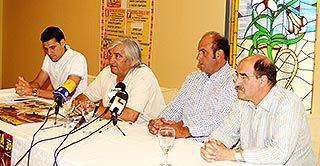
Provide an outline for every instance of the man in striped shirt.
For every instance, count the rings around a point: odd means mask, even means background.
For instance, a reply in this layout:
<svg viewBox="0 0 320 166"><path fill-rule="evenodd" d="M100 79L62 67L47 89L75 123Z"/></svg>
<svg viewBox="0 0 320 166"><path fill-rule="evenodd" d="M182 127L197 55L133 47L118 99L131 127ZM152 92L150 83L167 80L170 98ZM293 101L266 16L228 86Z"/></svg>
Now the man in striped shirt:
<svg viewBox="0 0 320 166"><path fill-rule="evenodd" d="M161 126L170 126L175 129L177 138L190 138L197 141L202 141L209 136L210 133L221 125L225 116L229 113L233 100L236 99L236 93L232 79L232 75L234 74L234 69L231 68L228 63L229 53L229 47L228 40L217 33L212 31L206 33L201 39L198 45L198 53L197 57L198 63L198 68L202 71L196 71L188 75L182 87L174 99L169 104L164 111L160 112L160 117L149 121L148 127L151 134L156 134Z"/></svg>
<svg viewBox="0 0 320 166"><path fill-rule="evenodd" d="M201 155L206 161L221 160L231 160L258 164L281 165L307 165L313 166L317 164L311 146L311 141L306 112L302 102L299 97L292 92L276 85L276 67L267 57L260 55L248 56L240 62L238 66L234 77L237 93L239 99L234 102L231 113L226 118L222 127L214 131L210 136L208 140L200 150ZM237 143L237 148L231 149Z"/></svg>

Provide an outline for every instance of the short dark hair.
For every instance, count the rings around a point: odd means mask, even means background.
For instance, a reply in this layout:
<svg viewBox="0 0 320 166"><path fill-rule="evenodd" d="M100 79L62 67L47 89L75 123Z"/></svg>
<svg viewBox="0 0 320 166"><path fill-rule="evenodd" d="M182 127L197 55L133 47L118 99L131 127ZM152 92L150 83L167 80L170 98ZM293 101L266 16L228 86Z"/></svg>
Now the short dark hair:
<svg viewBox="0 0 320 166"><path fill-rule="evenodd" d="M43 42L46 42L54 38L56 39L56 41L60 43L61 40L64 39L65 39L64 32L63 34L62 30L57 27L51 26L48 27L42 32L40 40Z"/></svg>
<svg viewBox="0 0 320 166"><path fill-rule="evenodd" d="M269 80L272 87L277 83L276 76L277 78L277 75L276 66L271 62L266 59L259 59L255 62L254 66L255 74L258 77L262 77L260 76L266 75L268 79Z"/></svg>
<svg viewBox="0 0 320 166"><path fill-rule="evenodd" d="M213 44L213 50L217 50L216 51L220 49L224 51L225 56L224 56L226 61L230 60L229 59L230 50L230 46L227 38L221 36L221 38L216 39Z"/></svg>
<svg viewBox="0 0 320 166"><path fill-rule="evenodd" d="M224 51L224 58L227 62L229 60L230 48L229 42L227 38L224 37L217 32L213 31L210 31L206 33L203 36L203 37L208 35L212 37L212 49L214 54L217 50L221 50L220 49Z"/></svg>

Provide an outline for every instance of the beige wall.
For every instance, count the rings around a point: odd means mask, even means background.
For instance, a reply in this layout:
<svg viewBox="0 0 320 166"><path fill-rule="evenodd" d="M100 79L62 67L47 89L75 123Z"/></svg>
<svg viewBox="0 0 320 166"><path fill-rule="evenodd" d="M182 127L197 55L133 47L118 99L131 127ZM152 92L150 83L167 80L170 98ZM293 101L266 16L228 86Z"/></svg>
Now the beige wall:
<svg viewBox="0 0 320 166"><path fill-rule="evenodd" d="M100 0L59 0L53 1L45 0L41 1L35 0L26 1L12 0L4 0L4 13L6 17L4 19L4 49L3 78L4 76L3 85L5 88L14 86L18 75L22 75L28 80L33 79L41 66L43 55L41 48L41 44L39 37L44 28L49 25L55 25L61 27L65 33L67 41L73 48L83 53L87 58L89 66L89 74L97 74L99 70L99 38ZM203 0L202 3L195 3L191 0L169 1L164 1L156 0L155 9L155 18L153 52L151 66L159 79L159 81L162 86L179 88L187 74L196 69L196 60L195 60L197 44L203 33L209 30L215 30L223 34L224 30L225 0L221 1Z"/></svg>
<svg viewBox="0 0 320 166"><path fill-rule="evenodd" d="M314 87L313 91L314 95L313 100L312 109L315 115L317 115L317 117L320 117L320 102L319 104L320 98L320 60L320 3L317 3L317 9L318 7L317 16L318 16L317 21L317 28L316 41L315 56L314 81ZM320 142L320 138L319 136L319 140ZM320 125L320 122L319 123Z"/></svg>
<svg viewBox="0 0 320 166"><path fill-rule="evenodd" d="M22 75L28 80L33 79L38 72L41 66L43 58L43 53L41 48L40 35L45 28L50 25L55 25L61 27L65 34L67 42L71 45L71 47L83 53L87 57L89 68L89 73L94 74L98 74L99 56L99 44L100 0L40 0L30 0L26 1L16 0L4 0L3 8L4 6L3 35L3 79L3 87L13 87L17 79L18 75Z"/></svg>
<svg viewBox="0 0 320 166"><path fill-rule="evenodd" d="M3 48L2 50L3 40L3 0L0 0L0 64L2 64L2 59L3 55L2 52ZM0 87L2 87L2 65L0 65Z"/></svg>
<svg viewBox="0 0 320 166"><path fill-rule="evenodd" d="M317 23L316 45L315 62L316 62L314 67L314 80L313 99L312 108L313 114L309 116L309 121L312 138L313 148L316 153L319 160L319 165L320 163L320 131L318 127L320 126L320 85L320 39L320 11L320 4L318 1L317 6L317 10L318 8L317 14L318 18Z"/></svg>
<svg viewBox="0 0 320 166"><path fill-rule="evenodd" d="M166 1L156 0L155 11L156 14L155 19L154 38L152 60L151 67L157 75L161 86L180 88L187 74L196 69L196 62L197 44L203 34L207 31L214 30L223 34L224 33L225 11L225 0L214 1L212 0L202 0L201 3L196 3L192 0L176 0Z"/></svg>

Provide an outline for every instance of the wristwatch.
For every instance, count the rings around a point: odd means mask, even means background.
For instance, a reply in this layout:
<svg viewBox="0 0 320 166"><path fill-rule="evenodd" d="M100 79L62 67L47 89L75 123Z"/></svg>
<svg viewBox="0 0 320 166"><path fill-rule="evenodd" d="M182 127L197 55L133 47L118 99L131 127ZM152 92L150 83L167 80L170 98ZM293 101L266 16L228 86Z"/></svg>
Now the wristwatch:
<svg viewBox="0 0 320 166"><path fill-rule="evenodd" d="M243 157L240 151L241 150L236 150L236 152L234 156L236 161L236 162L240 162L244 161Z"/></svg>
<svg viewBox="0 0 320 166"><path fill-rule="evenodd" d="M32 91L32 96L37 97L38 95L38 90L40 89L36 88L33 88Z"/></svg>

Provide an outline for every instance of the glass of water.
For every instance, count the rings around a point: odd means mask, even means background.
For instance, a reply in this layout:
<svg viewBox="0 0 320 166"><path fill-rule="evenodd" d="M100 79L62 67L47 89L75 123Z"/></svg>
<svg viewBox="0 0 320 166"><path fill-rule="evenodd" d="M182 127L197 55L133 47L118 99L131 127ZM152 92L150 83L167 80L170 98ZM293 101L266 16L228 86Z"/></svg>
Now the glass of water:
<svg viewBox="0 0 320 166"><path fill-rule="evenodd" d="M73 124L74 119L70 115L74 109L75 107L73 103L72 104L72 100L68 100L66 101L62 104L63 110L64 108L64 113L66 117L66 121L64 125L64 127L69 128L70 128L74 125Z"/></svg>
<svg viewBox="0 0 320 166"><path fill-rule="evenodd" d="M159 144L164 154L164 162L159 165L162 166L170 166L172 165L168 163L168 154L170 150L171 150L174 145L175 137L175 132L174 128L167 126L163 127L161 127L158 132L158 136Z"/></svg>
<svg viewBox="0 0 320 166"><path fill-rule="evenodd" d="M93 119L94 115L95 103L90 101L83 101L81 102L80 102L82 110L81 109L82 113L81 114L85 121L85 124L88 124ZM86 126L84 131L82 132L87 133L91 133L90 128L89 130L89 126Z"/></svg>

